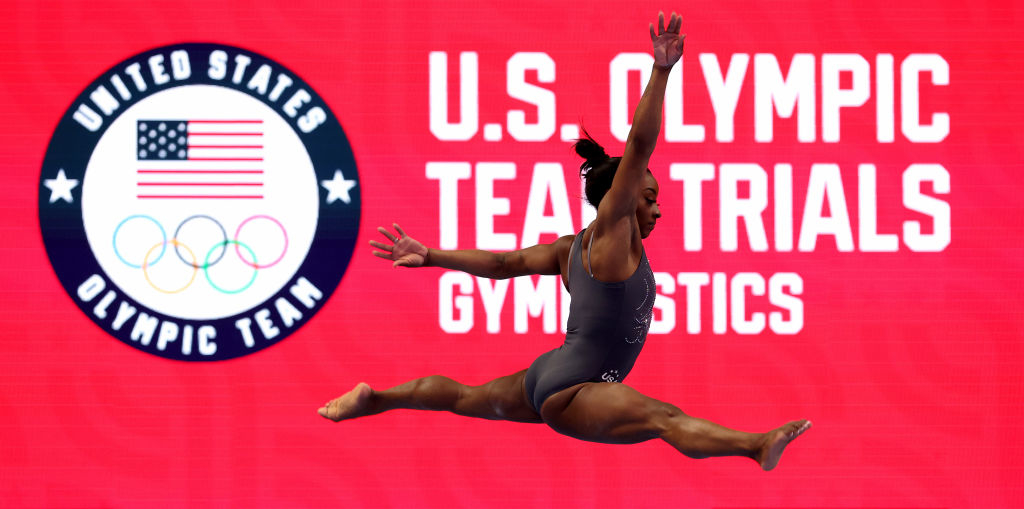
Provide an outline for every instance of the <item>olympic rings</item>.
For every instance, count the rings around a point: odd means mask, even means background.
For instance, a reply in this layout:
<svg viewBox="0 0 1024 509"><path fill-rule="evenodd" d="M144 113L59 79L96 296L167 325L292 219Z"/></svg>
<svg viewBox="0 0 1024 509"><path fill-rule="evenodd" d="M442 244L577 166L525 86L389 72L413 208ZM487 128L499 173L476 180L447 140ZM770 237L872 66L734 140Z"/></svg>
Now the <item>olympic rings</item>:
<svg viewBox="0 0 1024 509"><path fill-rule="evenodd" d="M228 239L226 232L220 222L207 215L193 215L183 221L179 225L175 231L174 235L174 239L180 238L180 233L184 225L193 219L204 218L214 222L220 230L224 240L213 247L220 245L224 247L221 252L220 256L212 262L208 262L201 267L195 266L193 267L198 268L206 269L211 265L215 264L221 260L226 252L226 243ZM183 262L187 263L182 257L177 245L175 247L175 251L178 256Z"/></svg>
<svg viewBox="0 0 1024 509"><path fill-rule="evenodd" d="M162 244L164 248L161 252L157 259L153 261L153 265L160 260L164 254L166 248L167 238L166 233L161 224L149 215L136 214L138 215L132 215L121 221L115 229L112 240L115 255L124 263L130 267L138 269L143 267L143 265L138 265L128 262L120 253L117 246L117 235L124 224L133 219L137 218L148 219L152 222L159 228L162 238ZM145 259L142 263L145 264Z"/></svg>
<svg viewBox="0 0 1024 509"><path fill-rule="evenodd" d="M164 241L156 244L149 249L143 262L142 269L144 277L151 287L163 293L170 294L178 293L184 290L190 286L194 280L198 270L195 264L195 256L191 249L186 246L175 239L168 241ZM157 286L150 280L147 268L149 264L147 262L149 257L156 248L161 246L165 249L168 242L172 243L177 247L184 247L189 253L193 260L192 266L193 268L192 274L188 282L183 286L174 290L166 290Z"/></svg>
<svg viewBox="0 0 1024 509"><path fill-rule="evenodd" d="M206 279L212 288L224 294L236 294L244 291L254 284L259 270L270 268L283 260L289 247L289 240L286 228L280 221L269 215L253 215L242 221L237 228L233 239L228 238L224 226L211 216L200 214L189 216L176 227L173 238L168 239L164 228L159 221L149 215L135 214L127 217L118 224L114 231L112 241L115 255L123 263L129 267L142 270L146 282L157 291L167 294L180 293L192 285L199 270L203 270ZM256 219L264 219L274 222L281 230L284 244L281 254L268 264L259 264L254 249L239 239L243 226ZM161 241L153 245L146 252L141 264L134 264L127 260L118 247L118 236L125 224L136 219L145 219L156 225L161 235ZM192 269L191 277L183 286L173 289L162 288L152 281L148 270L163 258L168 244L172 244L179 260ZM215 283L210 273L210 268L222 260L228 250L228 244L236 244L235 252L243 263L253 269L253 274L244 285L236 289L226 289ZM207 252L202 264L199 264L195 254L180 238L186 223L198 219L205 219L213 222L221 232L222 240L215 242ZM159 246L161 252L151 261L150 259ZM188 253L189 262L182 253L182 248ZM249 253L248 257L243 255L242 248ZM221 253L213 256L219 248Z"/></svg>
<svg viewBox="0 0 1024 509"><path fill-rule="evenodd" d="M240 233L245 224L254 219L261 218L271 220L280 228L284 238L284 246L281 254L274 261L262 266L257 264L254 255L251 263L242 256L239 247L241 243L235 242L236 246L236 252L241 259L247 264L257 269L268 268L274 266L283 259L288 247L288 239L287 232L283 225L276 219L267 215L254 215L241 222L236 231L234 237L236 241L240 238Z"/></svg>
<svg viewBox="0 0 1024 509"><path fill-rule="evenodd" d="M247 245L237 240L226 240L221 244L215 245L207 254L204 264L204 273L209 284L215 289L226 294L235 294L243 291L253 284L260 267L256 263L256 257L254 251ZM252 257L253 263L249 264L254 270L251 278L245 285L238 289L234 290L225 290L215 284L210 276L209 271L206 267L210 267L208 261L210 256L219 245L225 247L229 243L236 244L236 251L238 246L245 247ZM244 262L246 260L242 258Z"/></svg>

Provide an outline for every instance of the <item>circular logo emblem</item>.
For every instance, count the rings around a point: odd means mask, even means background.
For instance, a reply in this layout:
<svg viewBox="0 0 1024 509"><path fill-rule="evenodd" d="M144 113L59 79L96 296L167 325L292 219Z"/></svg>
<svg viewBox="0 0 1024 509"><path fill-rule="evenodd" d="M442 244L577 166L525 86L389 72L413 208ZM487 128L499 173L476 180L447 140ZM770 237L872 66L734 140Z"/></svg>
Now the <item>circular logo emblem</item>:
<svg viewBox="0 0 1024 509"><path fill-rule="evenodd" d="M318 312L342 279L352 254L360 220L360 196L357 170L351 148L339 122L313 88L284 66L252 51L216 44L190 43L162 47L138 54L111 68L82 92L61 120L47 149L40 177L39 216L44 243L55 272L70 297L91 320L120 341L157 356L188 361L222 360L242 356L270 346L295 332Z"/></svg>

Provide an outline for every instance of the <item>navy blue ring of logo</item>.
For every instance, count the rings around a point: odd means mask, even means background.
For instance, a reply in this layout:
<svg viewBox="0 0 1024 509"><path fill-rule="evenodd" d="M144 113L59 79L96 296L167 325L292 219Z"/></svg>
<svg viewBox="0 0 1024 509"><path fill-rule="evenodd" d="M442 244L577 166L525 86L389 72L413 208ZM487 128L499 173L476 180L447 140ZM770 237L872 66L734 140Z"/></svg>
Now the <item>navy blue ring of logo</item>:
<svg viewBox="0 0 1024 509"><path fill-rule="evenodd" d="M180 240L180 233L185 224L195 219L206 219L213 222L221 232L223 239L214 245L213 250L218 246L222 247L220 255L211 261L205 261L202 266L196 265L191 262L187 261L181 253L178 244L174 249L179 259L186 264L198 269L206 269L218 263L224 256L227 250L227 241L229 241L226 231L223 226L219 221L208 215L202 214L198 214L189 217L182 221L175 230L174 238Z"/></svg>
<svg viewBox="0 0 1024 509"><path fill-rule="evenodd" d="M58 123L45 153L40 176L38 205L41 232L48 257L62 286L81 311L111 336L135 348L160 357L188 361L213 361L241 357L275 344L297 331L323 307L342 279L352 257L360 223L361 197L357 167L351 146L336 116L314 89L290 69L258 53L238 47L211 43L182 43L155 48L129 57L106 71L81 91ZM293 128L311 159L318 186L319 208L314 237L304 260L285 285L263 302L243 312L217 319L197 320L164 314L141 304L116 285L103 271L86 237L81 201L87 166L95 148L110 125L123 113L142 99L173 88L194 85L209 85L232 89L262 101ZM156 347L157 337L147 343L132 337L135 318L143 313L195 333L189 353L182 351L183 338L161 350ZM237 323L245 320L254 321L254 315L262 310L274 310L280 298L296 307L288 327L279 327L280 333L271 338L243 338ZM285 92L272 99L270 94L247 88L253 75L268 66L281 83L290 80ZM338 199L327 204L328 191L320 182L333 180L339 170L346 181L352 181L345 203ZM215 353L201 353L197 342L200 327L214 328L215 338L204 336L204 341L215 342ZM115 328L112 321L122 303L137 310L129 320ZM291 95L301 89L302 99L297 116L284 112L284 105ZM81 120L86 108L102 122L90 130ZM191 67L187 76L176 72L175 64L183 55ZM225 56L229 72L219 76L210 69ZM68 191L58 193L50 187L56 181L64 182L77 181ZM154 62L162 62L164 77L156 80L150 70ZM241 60L247 62L242 78L236 83L233 74ZM314 120L320 122L311 129L303 113L311 112L318 107ZM291 289L298 287L306 292L300 303ZM93 100L98 97L105 98L105 106ZM144 91L136 80L144 82Z"/></svg>

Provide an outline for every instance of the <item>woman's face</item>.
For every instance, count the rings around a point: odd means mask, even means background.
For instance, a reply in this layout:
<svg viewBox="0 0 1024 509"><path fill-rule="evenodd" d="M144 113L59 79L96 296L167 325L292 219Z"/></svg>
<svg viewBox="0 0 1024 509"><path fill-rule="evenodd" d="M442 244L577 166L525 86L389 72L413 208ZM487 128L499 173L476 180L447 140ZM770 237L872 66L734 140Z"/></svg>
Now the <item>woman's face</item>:
<svg viewBox="0 0 1024 509"><path fill-rule="evenodd" d="M649 169L646 173L644 182L640 192L636 214L636 216L640 230L641 238L646 239L654 229L657 219L661 217L660 207L658 203L659 186Z"/></svg>

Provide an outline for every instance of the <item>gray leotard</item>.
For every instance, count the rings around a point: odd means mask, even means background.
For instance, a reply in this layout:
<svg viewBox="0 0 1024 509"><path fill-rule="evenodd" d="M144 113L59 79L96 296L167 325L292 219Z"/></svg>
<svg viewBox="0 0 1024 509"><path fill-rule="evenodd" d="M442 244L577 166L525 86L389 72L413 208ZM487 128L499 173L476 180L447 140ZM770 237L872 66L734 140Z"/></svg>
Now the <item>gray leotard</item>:
<svg viewBox="0 0 1024 509"><path fill-rule="evenodd" d="M585 230L576 235L569 254L568 283L571 301L565 342L558 348L542 355L534 361L527 371L525 382L527 397L537 412L548 397L564 389L583 382L621 382L630 371L643 346L650 324L655 296L655 280L645 252L634 274L623 282L608 283L597 280L583 268L581 248Z"/></svg>

